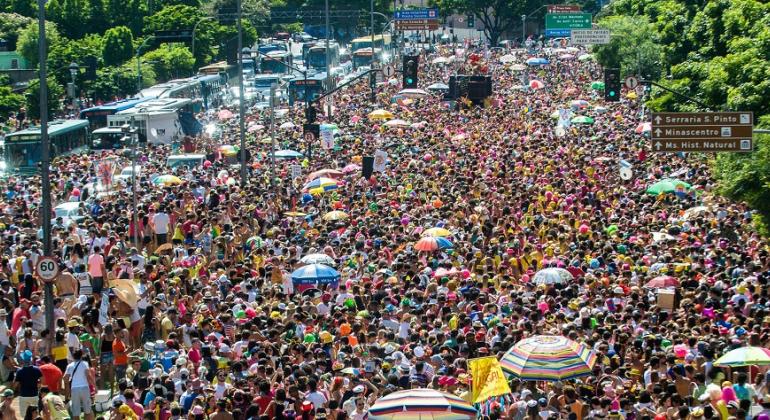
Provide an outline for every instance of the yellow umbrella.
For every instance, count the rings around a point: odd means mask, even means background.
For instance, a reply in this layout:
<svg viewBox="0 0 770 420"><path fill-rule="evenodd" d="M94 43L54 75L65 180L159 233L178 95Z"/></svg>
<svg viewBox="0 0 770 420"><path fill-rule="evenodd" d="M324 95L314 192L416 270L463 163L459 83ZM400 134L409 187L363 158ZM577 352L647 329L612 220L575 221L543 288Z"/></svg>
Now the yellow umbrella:
<svg viewBox="0 0 770 420"><path fill-rule="evenodd" d="M137 307L138 300L138 295L133 280L127 279L116 279L111 281L113 292L118 298L132 308L132 309Z"/></svg>
<svg viewBox="0 0 770 420"><path fill-rule="evenodd" d="M306 213L300 212L285 212L284 214L285 216L294 217L303 217L307 215Z"/></svg>
<svg viewBox="0 0 770 420"><path fill-rule="evenodd" d="M327 221L331 221L344 220L349 218L349 215L342 211L336 210L326 213L323 217L323 219Z"/></svg>
<svg viewBox="0 0 770 420"><path fill-rule="evenodd" d="M625 96L629 99L637 99L637 93L633 91L630 92Z"/></svg>
<svg viewBox="0 0 770 420"><path fill-rule="evenodd" d="M445 237L452 236L452 233L448 230L444 228L434 227L436 228L431 228L426 230L423 235L434 237Z"/></svg>
<svg viewBox="0 0 770 420"><path fill-rule="evenodd" d="M393 118L394 118L394 114L389 111L382 109L378 109L368 114L369 119L374 120L389 120Z"/></svg>

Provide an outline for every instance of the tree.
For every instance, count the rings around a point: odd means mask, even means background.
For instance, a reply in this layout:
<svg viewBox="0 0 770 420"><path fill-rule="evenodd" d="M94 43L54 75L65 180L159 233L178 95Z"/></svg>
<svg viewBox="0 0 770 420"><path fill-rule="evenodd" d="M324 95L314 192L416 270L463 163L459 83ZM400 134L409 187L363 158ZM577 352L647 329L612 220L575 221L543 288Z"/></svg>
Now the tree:
<svg viewBox="0 0 770 420"><path fill-rule="evenodd" d="M37 13L37 5L31 0L10 0L10 9L6 11L19 14L28 17L32 18L36 17Z"/></svg>
<svg viewBox="0 0 770 420"><path fill-rule="evenodd" d="M17 13L0 13L0 39L4 39L8 44L9 50L15 50L18 37L19 37L20 32L32 23L33 19L21 15Z"/></svg>
<svg viewBox="0 0 770 420"><path fill-rule="evenodd" d="M105 0L106 17L110 27L123 26L129 27L135 37L141 35L143 31L144 20L147 15L147 9L143 0Z"/></svg>
<svg viewBox="0 0 770 420"><path fill-rule="evenodd" d="M213 47L218 39L217 35L222 29L216 21L210 20L204 20L204 15L201 9L183 5L175 5L166 7L146 19L144 28L145 34L150 35L157 31L169 30L192 29L197 24L195 36L195 54L196 64L200 66L208 64L214 55Z"/></svg>
<svg viewBox="0 0 770 420"><path fill-rule="evenodd" d="M542 0L527 0L523 1L509 0L432 0L431 4L439 8L442 16L447 16L453 12L462 14L473 15L484 25L484 31L491 44L496 46L503 33L510 31L521 24L521 15L533 12L544 4Z"/></svg>
<svg viewBox="0 0 770 420"><path fill-rule="evenodd" d="M28 61L30 67L35 68L38 64L38 26L36 21L28 25L20 34L17 43L16 51ZM50 52L52 48L59 44L61 40L58 29L53 22L45 22L47 46L47 51Z"/></svg>
<svg viewBox="0 0 770 420"><path fill-rule="evenodd" d="M609 44L593 46L593 50L598 62L605 67L620 68L624 74L634 74L649 79L656 80L660 75L660 68L662 48L656 41L654 27L646 19L639 17L617 16L610 16L599 20L599 26L604 29L609 29L611 33L624 35L611 37Z"/></svg>
<svg viewBox="0 0 770 420"><path fill-rule="evenodd" d="M179 44L163 44L161 47L146 54L141 58L142 61L150 64L156 75L156 80L163 81L188 76L193 74L195 61L189 49L183 45Z"/></svg>
<svg viewBox="0 0 770 420"><path fill-rule="evenodd" d="M87 24L89 20L88 11L85 0L51 0L51 3L46 7L48 16L51 21L55 22L63 35L71 39L79 39L88 32Z"/></svg>
<svg viewBox="0 0 770 420"><path fill-rule="evenodd" d="M94 33L103 34L108 27L107 15L104 0L85 0L86 6L88 11L87 14L86 33Z"/></svg>
<svg viewBox="0 0 770 420"><path fill-rule="evenodd" d="M62 103L61 99L64 95L64 88L52 78L47 79L48 116L52 119L58 115L62 108ZM26 93L26 106L28 114L31 119L36 120L40 118L40 104L39 99L40 95L39 82L36 80L31 83Z"/></svg>
<svg viewBox="0 0 770 420"><path fill-rule="evenodd" d="M137 92L137 78L136 67L131 63L127 63L119 67L109 67L102 69L97 72L97 79L93 81L89 89L94 100L108 101L133 95ZM156 83L155 75L152 67L145 63L142 67L143 86L150 86Z"/></svg>
<svg viewBox="0 0 770 420"><path fill-rule="evenodd" d="M103 46L102 55L105 65L110 66L114 66L119 65L130 59L134 55L133 46L133 36L130 29L124 26L120 26L109 29L105 32Z"/></svg>
<svg viewBox="0 0 770 420"><path fill-rule="evenodd" d="M71 81L69 66L72 62L82 67L86 65L87 57L98 57L99 53L102 49L102 38L95 34L92 34L78 40L64 40L52 48L48 56L47 62L50 76L54 77L62 86ZM83 77L84 71L79 71L76 82L79 86L84 86L85 81Z"/></svg>
<svg viewBox="0 0 770 420"><path fill-rule="evenodd" d="M0 86L0 118L7 118L10 113L16 112L23 106L25 101L23 96L13 92L10 86Z"/></svg>

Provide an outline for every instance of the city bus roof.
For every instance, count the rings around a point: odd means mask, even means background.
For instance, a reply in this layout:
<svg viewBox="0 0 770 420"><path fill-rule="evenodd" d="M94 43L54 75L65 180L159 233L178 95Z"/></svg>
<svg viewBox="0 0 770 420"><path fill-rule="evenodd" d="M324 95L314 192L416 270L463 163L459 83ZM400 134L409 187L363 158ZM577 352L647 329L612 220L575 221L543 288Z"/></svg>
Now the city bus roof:
<svg viewBox="0 0 770 420"><path fill-rule="evenodd" d="M49 136L52 136L71 131L84 128L89 126L89 120L77 119L79 120L57 120L49 122L47 129ZM11 140L15 137L34 135L40 136L41 131L39 126L34 126L6 135L6 141Z"/></svg>

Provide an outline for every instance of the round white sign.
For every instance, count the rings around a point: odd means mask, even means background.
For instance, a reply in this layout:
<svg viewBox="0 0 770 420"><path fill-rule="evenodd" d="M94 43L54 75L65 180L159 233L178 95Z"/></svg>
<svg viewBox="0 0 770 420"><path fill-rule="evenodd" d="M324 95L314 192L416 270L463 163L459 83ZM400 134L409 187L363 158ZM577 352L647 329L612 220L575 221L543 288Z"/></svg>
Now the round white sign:
<svg viewBox="0 0 770 420"><path fill-rule="evenodd" d="M385 77L389 78L395 75L395 69L392 65L388 65L383 67L382 72Z"/></svg>
<svg viewBox="0 0 770 420"><path fill-rule="evenodd" d="M38 274L40 278L46 281L50 281L54 279L59 273L59 268L58 264L54 258L50 257L40 257L36 265L36 269Z"/></svg>
<svg viewBox="0 0 770 420"><path fill-rule="evenodd" d="M625 79L625 86L629 89L635 89L639 84L639 82L637 78L633 76L630 76Z"/></svg>

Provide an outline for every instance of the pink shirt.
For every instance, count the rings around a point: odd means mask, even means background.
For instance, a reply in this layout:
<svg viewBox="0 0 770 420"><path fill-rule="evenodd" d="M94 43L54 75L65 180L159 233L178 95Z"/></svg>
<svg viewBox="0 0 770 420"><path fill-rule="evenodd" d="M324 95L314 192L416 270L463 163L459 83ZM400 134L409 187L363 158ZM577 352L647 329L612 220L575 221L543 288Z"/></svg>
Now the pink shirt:
<svg viewBox="0 0 770 420"><path fill-rule="evenodd" d="M104 277L104 274L102 270L102 266L104 263L104 257L100 254L91 254L88 259L88 270L89 274L93 277Z"/></svg>

